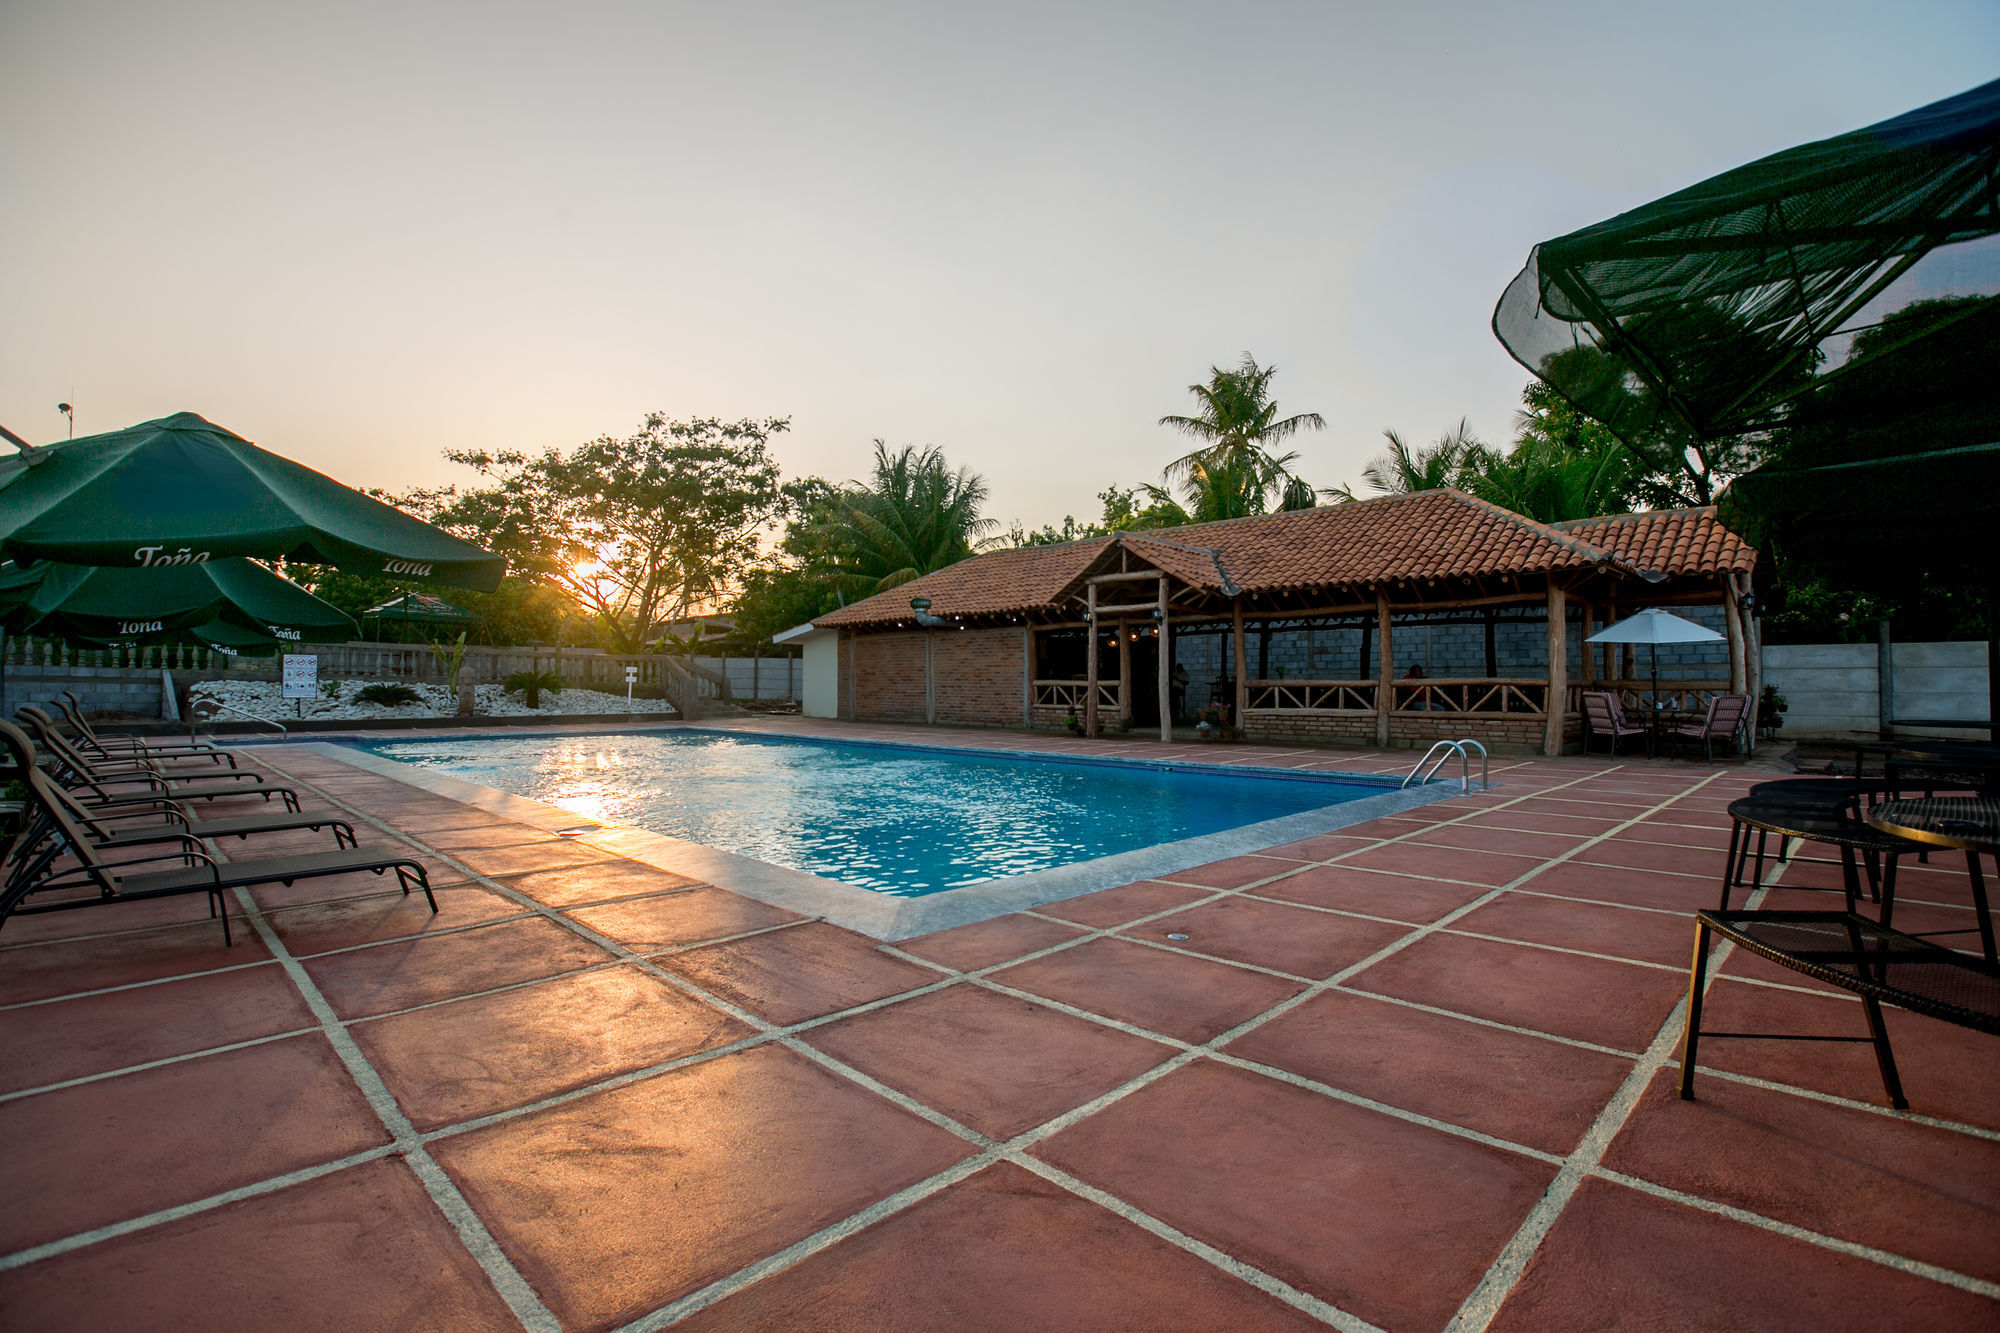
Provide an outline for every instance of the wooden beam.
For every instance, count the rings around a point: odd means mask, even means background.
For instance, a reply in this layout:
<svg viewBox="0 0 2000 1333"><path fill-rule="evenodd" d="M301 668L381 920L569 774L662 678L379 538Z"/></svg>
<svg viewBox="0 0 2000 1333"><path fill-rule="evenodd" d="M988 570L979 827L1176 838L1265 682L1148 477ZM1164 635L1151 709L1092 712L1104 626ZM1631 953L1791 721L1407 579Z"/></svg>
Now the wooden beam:
<svg viewBox="0 0 2000 1333"><path fill-rule="evenodd" d="M1233 647L1235 674L1234 718L1236 727L1241 728L1248 700L1247 661L1242 598L1235 599L1233 621Z"/></svg>
<svg viewBox="0 0 2000 1333"><path fill-rule="evenodd" d="M1100 616L1135 615L1150 615L1155 607L1155 602L1095 605L1095 613ZM1093 586L1090 590L1094 602L1096 590Z"/></svg>
<svg viewBox="0 0 2000 1333"><path fill-rule="evenodd" d="M1161 743L1170 743L1172 739L1171 684L1171 644L1169 620L1169 594L1167 577L1163 573L1159 579L1158 602L1158 677L1160 736Z"/></svg>
<svg viewBox="0 0 2000 1333"><path fill-rule="evenodd" d="M1390 738L1390 723L1394 700L1394 660L1390 604L1386 590L1378 587L1376 597L1378 645L1378 667L1376 721L1376 742L1379 748L1387 748Z"/></svg>
<svg viewBox="0 0 2000 1333"><path fill-rule="evenodd" d="M1547 589L1548 621L1548 696L1545 710L1547 719L1544 750L1548 756L1561 755L1565 728L1567 673L1566 596L1563 587L1551 579Z"/></svg>
<svg viewBox="0 0 2000 1333"><path fill-rule="evenodd" d="M1086 581L1087 584L1099 584L1135 581L1149 581L1160 577L1160 571L1153 569L1135 571L1106 573L1089 577Z"/></svg>
<svg viewBox="0 0 2000 1333"><path fill-rule="evenodd" d="M1022 726L1028 728L1033 726L1033 685L1035 661L1035 627L1031 624L1022 626L1023 666L1023 703Z"/></svg>
<svg viewBox="0 0 2000 1333"><path fill-rule="evenodd" d="M1097 703L1099 672L1098 666L1099 648L1096 637L1101 631L1097 621L1096 589L1094 585L1087 588L1088 622L1087 667L1087 687L1085 705L1084 732L1087 738L1096 739L1098 734Z"/></svg>

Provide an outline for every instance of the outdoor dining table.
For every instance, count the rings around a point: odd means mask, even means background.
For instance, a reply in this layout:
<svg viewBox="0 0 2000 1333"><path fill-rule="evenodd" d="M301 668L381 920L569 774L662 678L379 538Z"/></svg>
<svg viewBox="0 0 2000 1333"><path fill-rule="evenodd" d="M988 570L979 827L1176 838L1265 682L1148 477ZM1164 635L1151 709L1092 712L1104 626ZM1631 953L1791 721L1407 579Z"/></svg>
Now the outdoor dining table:
<svg viewBox="0 0 2000 1333"><path fill-rule="evenodd" d="M2000 796L1948 796L1890 800L1865 811L1868 825L1882 832L1932 846L1965 851L1983 954L1989 963L1999 962L1980 858L1984 855L2000 855ZM1886 888L1882 913L1885 923L1893 905L1893 888Z"/></svg>

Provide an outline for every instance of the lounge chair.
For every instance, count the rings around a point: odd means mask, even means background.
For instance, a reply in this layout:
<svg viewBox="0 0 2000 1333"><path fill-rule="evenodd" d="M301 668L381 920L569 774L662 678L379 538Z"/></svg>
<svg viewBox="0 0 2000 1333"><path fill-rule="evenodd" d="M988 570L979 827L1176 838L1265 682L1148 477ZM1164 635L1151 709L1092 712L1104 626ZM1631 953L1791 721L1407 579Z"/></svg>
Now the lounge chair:
<svg viewBox="0 0 2000 1333"><path fill-rule="evenodd" d="M163 768L148 759L136 758L127 766L114 768L95 761L77 751L53 726L45 712L26 706L17 713L33 732L39 752L51 761L63 785L88 790L97 805L165 797L174 800L215 799L236 796L282 797L288 810L296 812L300 807L295 789L266 783L262 774L247 770L208 767L196 770ZM137 797L113 790L119 786L141 785L149 789L146 795Z"/></svg>
<svg viewBox="0 0 2000 1333"><path fill-rule="evenodd" d="M330 828L336 848L354 848L357 844L350 819L331 810L290 811L202 820L194 817L177 801L151 796L106 804L93 804L51 781L49 791L103 852L179 841L183 833L206 839L236 837L240 842L257 833ZM8 862L7 880L22 874L39 874L65 850L48 818L36 811L25 820L21 831L25 836ZM34 745L20 729L0 721L0 744L22 769L38 767Z"/></svg>
<svg viewBox="0 0 2000 1333"><path fill-rule="evenodd" d="M108 760L129 759L142 754L150 758L189 759L204 759L233 768L237 767L235 756L207 742L185 742L152 743L135 737L101 737L84 717L80 702L73 693L65 691L62 698L50 701L68 723L73 734L69 737L80 751L87 751Z"/></svg>
<svg viewBox="0 0 2000 1333"><path fill-rule="evenodd" d="M413 885L422 889L433 914L438 909L423 864L412 854L350 848L219 863L192 833L179 832L156 839L154 846L172 845L175 850L113 860L70 813L47 775L30 766L22 773L37 814L48 821L53 841L76 861L75 867L27 874L25 866L9 865L9 880L0 892L0 927L9 916L77 909L139 899L199 893L209 896L211 916L220 916L226 945L233 943L223 891L232 888L367 871L380 875L394 869L406 897ZM24 845L25 833L15 839L14 859L43 855L37 848ZM30 896L95 889L79 895L29 903ZM160 868L161 861L180 860L178 866Z"/></svg>
<svg viewBox="0 0 2000 1333"><path fill-rule="evenodd" d="M1588 737L1602 736L1609 741L1609 754L1615 757L1619 740L1628 737L1644 737L1649 734L1645 728L1631 725L1625 721L1614 694L1600 691L1582 691L1580 696L1587 727Z"/></svg>
<svg viewBox="0 0 2000 1333"><path fill-rule="evenodd" d="M1749 701L1746 695L1718 695L1711 699L1707 713L1701 722L1684 724L1674 728L1666 734L1677 740L1702 742L1706 758L1712 762L1714 758L1713 748L1716 741L1725 741L1733 748L1747 718Z"/></svg>

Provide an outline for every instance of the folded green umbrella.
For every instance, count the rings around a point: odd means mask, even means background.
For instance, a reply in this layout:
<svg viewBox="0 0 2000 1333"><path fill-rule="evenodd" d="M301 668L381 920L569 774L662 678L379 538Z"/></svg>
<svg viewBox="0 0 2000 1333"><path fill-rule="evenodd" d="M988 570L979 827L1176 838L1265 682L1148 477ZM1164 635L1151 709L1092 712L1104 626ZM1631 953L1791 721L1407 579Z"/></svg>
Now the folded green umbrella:
<svg viewBox="0 0 2000 1333"><path fill-rule="evenodd" d="M199 564L117 568L51 563L0 565L0 628L9 633L37 633L103 643L194 637L258 651L281 639L351 638L358 630L352 618L288 580L245 558L226 558Z"/></svg>
<svg viewBox="0 0 2000 1333"><path fill-rule="evenodd" d="M362 618L381 618L399 622L450 625L471 625L480 623L481 617L433 594L410 592L360 612Z"/></svg>
<svg viewBox="0 0 2000 1333"><path fill-rule="evenodd" d="M19 562L45 561L132 569L196 565L235 556L329 564L349 572L493 591L505 570L504 558L253 444L190 412L116 431L36 448L0 460L0 551Z"/></svg>

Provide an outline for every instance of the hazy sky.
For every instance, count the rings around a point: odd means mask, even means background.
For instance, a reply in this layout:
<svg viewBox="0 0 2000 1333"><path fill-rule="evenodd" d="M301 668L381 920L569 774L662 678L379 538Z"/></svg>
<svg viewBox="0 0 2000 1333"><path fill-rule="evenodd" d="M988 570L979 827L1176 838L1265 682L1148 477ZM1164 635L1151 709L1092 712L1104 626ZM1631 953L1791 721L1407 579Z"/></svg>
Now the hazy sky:
<svg viewBox="0 0 2000 1333"><path fill-rule="evenodd" d="M74 401L81 434L190 409L352 484L395 488L465 475L437 456L447 446L540 448L631 431L643 414L793 417L776 450L788 473L857 476L873 438L940 446L990 479L994 517L1039 522L1095 513L1094 491L1154 477L1180 443L1155 420L1190 408L1185 386L1247 350L1276 365L1280 406L1324 413L1330 428L1301 442L1303 473L1321 486L1354 479L1389 427L1428 440L1466 415L1488 439L1506 439L1524 377L1490 335L1490 309L1532 245L1768 152L1858 127L1985 82L2000 71L2000 3L1782 3L1012 5L1008 4L199 4L0 0L0 422L38 442L63 435L57 400Z"/></svg>

